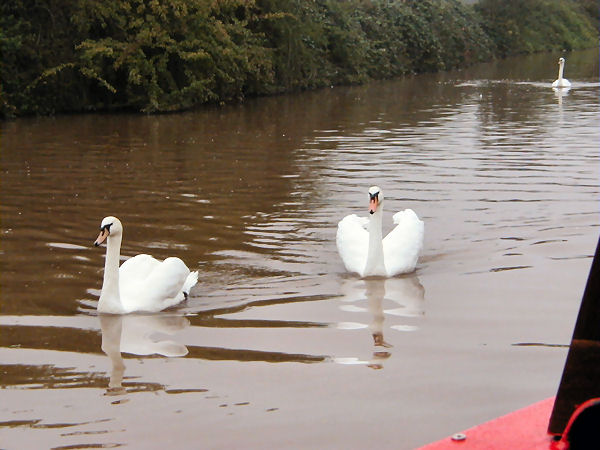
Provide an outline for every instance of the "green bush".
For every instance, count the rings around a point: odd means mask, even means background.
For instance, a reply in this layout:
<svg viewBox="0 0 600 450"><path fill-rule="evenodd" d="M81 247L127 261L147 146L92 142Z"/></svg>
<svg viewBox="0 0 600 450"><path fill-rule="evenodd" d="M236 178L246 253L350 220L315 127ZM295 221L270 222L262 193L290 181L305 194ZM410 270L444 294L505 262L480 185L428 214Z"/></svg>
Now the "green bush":
<svg viewBox="0 0 600 450"><path fill-rule="evenodd" d="M209 102L225 102L242 99L247 91L254 92L273 79L270 54L261 35L253 33L247 27L248 21L255 19L248 2L240 1L221 2L218 8L209 3L189 0L151 1L135 0L87 9L78 17L77 25L88 37L75 46L76 65L90 80L94 80L107 91L99 106L131 107L145 112L178 110Z"/></svg>
<svg viewBox="0 0 600 450"><path fill-rule="evenodd" d="M577 2L569 0L481 0L475 7L482 18L483 28L496 44L496 54L501 57L510 55L555 50L569 50L594 47L598 45L597 17L597 10L595 20L590 14L594 9L590 8L589 1Z"/></svg>
<svg viewBox="0 0 600 450"><path fill-rule="evenodd" d="M127 109L150 113L184 110L204 104L242 101L244 97L294 91L338 84L349 84L419 72L445 70L505 55L559 49L583 48L597 45L598 12L591 0L482 0L473 7L458 0L174 0L6 0L0 4L0 116L7 117L29 114L52 114L56 112Z"/></svg>

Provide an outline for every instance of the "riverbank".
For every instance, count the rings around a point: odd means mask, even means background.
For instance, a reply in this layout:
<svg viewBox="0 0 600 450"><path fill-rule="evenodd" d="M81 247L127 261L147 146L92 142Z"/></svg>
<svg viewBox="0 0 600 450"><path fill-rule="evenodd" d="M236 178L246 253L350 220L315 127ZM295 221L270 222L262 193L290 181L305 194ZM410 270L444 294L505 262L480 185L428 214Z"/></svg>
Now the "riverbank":
<svg viewBox="0 0 600 450"><path fill-rule="evenodd" d="M470 5L457 0L424 0L419 2L298 0L234 0L211 2L193 0L99 3L86 0L59 6L49 1L36 2L34 7L21 0L0 6L0 117L123 109L148 113L187 110L201 105L239 102L249 97L311 89L332 85L361 84L370 80L391 78L407 74L447 70L514 54L554 50L570 50L598 46L598 12L593 1L583 0L509 2L485 0Z"/></svg>

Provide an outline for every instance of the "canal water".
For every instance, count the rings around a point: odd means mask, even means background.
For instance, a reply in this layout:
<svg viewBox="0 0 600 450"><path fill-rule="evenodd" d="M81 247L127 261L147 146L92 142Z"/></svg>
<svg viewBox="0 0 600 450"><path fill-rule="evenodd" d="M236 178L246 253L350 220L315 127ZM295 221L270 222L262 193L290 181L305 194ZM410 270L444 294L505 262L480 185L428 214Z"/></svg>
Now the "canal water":
<svg viewBox="0 0 600 450"><path fill-rule="evenodd" d="M566 53L565 76L573 82L570 91L553 91L559 53L502 60L458 71L248 101L242 104L171 115L98 114L21 119L1 124L0 262L0 448L165 448L370 448L411 449L543 399L555 395L598 235L599 110L598 51ZM106 249L92 247L103 216L117 215L124 225L122 259L144 252L159 258L178 256L201 275L187 302L172 310L154 315L101 316L96 313ZM367 216L369 186L377 184L385 191L384 234L392 228L392 213L411 207L425 223L425 246L415 273L388 279L363 280L346 272L335 247L336 223L349 213ZM375 345L373 334L381 333L387 346Z"/></svg>

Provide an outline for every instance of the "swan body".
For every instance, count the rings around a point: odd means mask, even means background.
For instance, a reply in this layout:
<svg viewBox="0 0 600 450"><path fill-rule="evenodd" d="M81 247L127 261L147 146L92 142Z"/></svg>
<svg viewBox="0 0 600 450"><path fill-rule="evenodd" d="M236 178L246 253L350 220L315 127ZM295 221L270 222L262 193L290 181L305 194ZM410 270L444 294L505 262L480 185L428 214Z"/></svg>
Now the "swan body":
<svg viewBox="0 0 600 450"><path fill-rule="evenodd" d="M382 230L383 193L379 187L374 186L369 189L370 203L370 219L359 217L354 214L344 217L338 224L336 240L338 251L347 270L358 274L362 277L378 276L389 277L414 271L423 245L424 225L412 209L406 209L393 215L393 221L397 226L383 239Z"/></svg>
<svg viewBox="0 0 600 450"><path fill-rule="evenodd" d="M107 246L102 289L97 309L99 313L120 314L125 314L138 311L143 312L157 312L179 303L187 297L192 286L197 283L198 272L191 272L181 259L174 257L170 257L161 262L147 254L141 254L127 260L119 267L120 248L122 239L122 223L115 217L110 216L103 219L100 228L100 234L95 242L96 247L106 240Z"/></svg>
<svg viewBox="0 0 600 450"><path fill-rule="evenodd" d="M567 88L571 87L571 85L570 81L564 78L563 77L565 59L561 57L558 61L559 69L558 74L558 78L552 83L552 87L555 88Z"/></svg>

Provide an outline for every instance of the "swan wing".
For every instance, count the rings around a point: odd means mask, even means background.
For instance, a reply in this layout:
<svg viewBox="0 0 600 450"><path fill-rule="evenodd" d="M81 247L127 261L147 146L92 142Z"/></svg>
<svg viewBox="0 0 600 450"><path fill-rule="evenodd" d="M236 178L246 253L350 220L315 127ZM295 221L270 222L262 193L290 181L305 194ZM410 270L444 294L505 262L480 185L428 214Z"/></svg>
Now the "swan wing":
<svg viewBox="0 0 600 450"><path fill-rule="evenodd" d="M345 217L338 223L336 242L338 252L347 270L362 275L365 268L368 250L369 233L365 228L369 222L367 218L362 218L353 214Z"/></svg>
<svg viewBox="0 0 600 450"><path fill-rule="evenodd" d="M421 251L423 246L424 230L424 224L410 208L397 213L393 216L393 220L396 225L394 229L383 239L383 245L385 266L388 276L392 276L403 273L408 273L414 271Z"/></svg>
<svg viewBox="0 0 600 450"><path fill-rule="evenodd" d="M140 254L126 260L119 268L119 283L121 286L136 282L147 277L153 270L161 264L160 261L147 254Z"/></svg>
<svg viewBox="0 0 600 450"><path fill-rule="evenodd" d="M147 278L144 291L148 304L146 311L159 311L174 305L184 300L183 287L190 273L190 271L180 258L170 257L164 260L160 265L154 268Z"/></svg>
<svg viewBox="0 0 600 450"><path fill-rule="evenodd" d="M126 260L119 268L119 286L121 299L124 309L128 312L139 310L138 306L139 300L134 300L140 295L140 291L146 282L147 278L151 274L153 270L160 266L161 262L149 255L145 254L140 254Z"/></svg>
<svg viewBox="0 0 600 450"><path fill-rule="evenodd" d="M157 312L183 301L189 290L197 281L198 273L190 271L180 258L172 257L168 258L161 262L147 255L139 255L132 259L140 259L133 264L129 264L120 274L120 278L121 299L124 307L127 311L140 311ZM122 266L126 265L131 260L127 260ZM127 277L121 277L122 273Z"/></svg>

